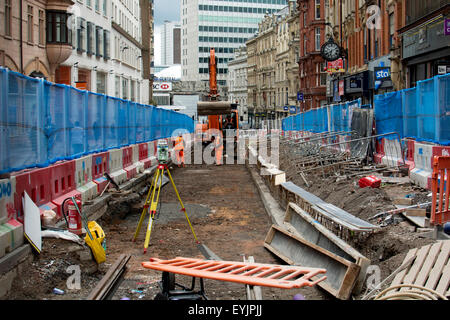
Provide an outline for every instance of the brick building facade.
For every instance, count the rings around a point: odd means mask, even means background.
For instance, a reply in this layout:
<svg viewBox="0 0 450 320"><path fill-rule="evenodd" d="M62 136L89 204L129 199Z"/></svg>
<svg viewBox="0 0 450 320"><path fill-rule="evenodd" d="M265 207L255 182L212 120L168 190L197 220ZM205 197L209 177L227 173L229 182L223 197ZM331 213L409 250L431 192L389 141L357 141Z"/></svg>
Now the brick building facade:
<svg viewBox="0 0 450 320"><path fill-rule="evenodd" d="M298 0L297 3L299 13L300 25L300 33L299 38L300 42L299 61L299 91L304 95L304 100L300 105L302 112L313 108L317 108L326 103L326 81L325 62L320 53L321 47L325 41L325 0Z"/></svg>

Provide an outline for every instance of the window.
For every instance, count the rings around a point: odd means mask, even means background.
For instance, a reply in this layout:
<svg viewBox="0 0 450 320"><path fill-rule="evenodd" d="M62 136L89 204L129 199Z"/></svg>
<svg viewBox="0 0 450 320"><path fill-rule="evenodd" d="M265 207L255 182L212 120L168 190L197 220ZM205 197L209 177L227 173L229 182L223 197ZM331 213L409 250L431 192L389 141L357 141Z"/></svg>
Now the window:
<svg viewBox="0 0 450 320"><path fill-rule="evenodd" d="M364 32L364 36L363 34L364 38L363 40L364 42L364 51L363 49L364 53L363 51L364 57L364 61L368 61L367 60L368 53L367 48L368 50L367 45L367 32Z"/></svg>
<svg viewBox="0 0 450 320"><path fill-rule="evenodd" d="M103 55L104 46L103 45L103 30L101 27L97 26L96 29L96 56L98 57L102 57Z"/></svg>
<svg viewBox="0 0 450 320"><path fill-rule="evenodd" d="M107 15L107 0L103 0L103 13L106 17Z"/></svg>
<svg viewBox="0 0 450 320"><path fill-rule="evenodd" d="M305 29L307 26L307 12L304 12L303 15L303 22Z"/></svg>
<svg viewBox="0 0 450 320"><path fill-rule="evenodd" d="M47 11L47 31L46 33L47 43L54 43L71 44L71 35L70 31L67 26L67 21L68 15L66 12L54 11Z"/></svg>
<svg viewBox="0 0 450 320"><path fill-rule="evenodd" d="M5 35L7 36L11 36L11 0L5 0Z"/></svg>
<svg viewBox="0 0 450 320"><path fill-rule="evenodd" d="M102 94L106 94L106 75L105 73L97 72L97 93Z"/></svg>
<svg viewBox="0 0 450 320"><path fill-rule="evenodd" d="M39 10L39 45L44 45L45 43L45 25L44 16L44 12L43 10Z"/></svg>
<svg viewBox="0 0 450 320"><path fill-rule="evenodd" d="M374 38L375 42L374 47L375 53L375 57L378 57L378 51L379 47L378 34L377 29L374 29Z"/></svg>
<svg viewBox="0 0 450 320"><path fill-rule="evenodd" d="M320 51L321 43L321 29L319 28L315 28L315 51Z"/></svg>
<svg viewBox="0 0 450 320"><path fill-rule="evenodd" d="M131 92L130 100L134 102L136 100L135 95L135 81L131 80L130 90Z"/></svg>
<svg viewBox="0 0 450 320"><path fill-rule="evenodd" d="M115 97L120 98L120 77L116 76L115 79Z"/></svg>
<svg viewBox="0 0 450 320"><path fill-rule="evenodd" d="M128 79L124 78L122 80L122 99L127 100L128 98Z"/></svg>
<svg viewBox="0 0 450 320"><path fill-rule="evenodd" d="M85 21L84 19L79 17L77 22L78 26L77 31L77 51L80 52L84 52L85 50Z"/></svg>
<svg viewBox="0 0 450 320"><path fill-rule="evenodd" d="M87 43L87 54L92 55L93 53L93 31L94 27L92 23L91 22L87 22L87 37L86 35Z"/></svg>
<svg viewBox="0 0 450 320"><path fill-rule="evenodd" d="M103 41L104 49L103 48L104 58L105 60L109 60L110 58L110 33L108 30L104 30L104 37Z"/></svg>
<svg viewBox="0 0 450 320"><path fill-rule="evenodd" d="M303 39L304 41L303 42L304 56L308 55L307 54L307 38L305 34L303 35Z"/></svg>
<svg viewBox="0 0 450 320"><path fill-rule="evenodd" d="M33 8L32 6L28 6L27 9L27 39L29 43L33 43L34 38L33 35L33 29L34 31L33 24Z"/></svg>
<svg viewBox="0 0 450 320"><path fill-rule="evenodd" d="M319 71L318 69L318 71L320 79L319 81L319 85L322 86L326 86L327 82L327 74L325 70L326 64L325 62L318 64Z"/></svg>
<svg viewBox="0 0 450 320"><path fill-rule="evenodd" d="M320 1L322 0L315 0L315 17L316 21L318 18L319 20L321 16L320 11Z"/></svg>
<svg viewBox="0 0 450 320"><path fill-rule="evenodd" d="M394 19L394 15L392 12L389 16L389 46L392 47L393 45L393 39L395 31Z"/></svg>
<svg viewBox="0 0 450 320"><path fill-rule="evenodd" d="M101 0L95 0L95 10L98 11L100 10L100 6L99 1Z"/></svg>

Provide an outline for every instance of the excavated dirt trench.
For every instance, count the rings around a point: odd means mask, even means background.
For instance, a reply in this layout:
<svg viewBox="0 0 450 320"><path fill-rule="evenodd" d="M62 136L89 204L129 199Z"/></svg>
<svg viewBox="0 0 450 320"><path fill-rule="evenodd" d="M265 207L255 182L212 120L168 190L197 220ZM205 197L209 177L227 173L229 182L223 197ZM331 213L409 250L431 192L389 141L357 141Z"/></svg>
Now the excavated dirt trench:
<svg viewBox="0 0 450 320"><path fill-rule="evenodd" d="M106 233L107 261L96 270L82 266L89 262L81 262L74 243L57 239L44 239L44 250L40 256L36 256L31 264L25 268L23 275L15 281L13 293L7 298L12 299L85 299L109 268L121 254L131 254L124 280L113 296L113 300L123 299L140 300L153 299L159 291L158 282L161 278L161 272L145 269L141 266L141 262L146 261L151 257L169 259L177 257L204 258L199 250L183 213L179 211L179 204L170 182L161 191L161 209L152 231L147 255L143 253L145 232L148 222L148 215L136 242L131 242L138 223L145 197L131 194L126 202L111 201L108 211L98 221ZM248 256L254 256L256 262L272 264L285 264L264 248L263 244L271 223L247 167L240 165L211 166L203 165L192 165L185 168L175 168L171 171L193 227L198 239L222 259L241 262L244 254ZM241 300L246 299L245 285L205 279L205 290L207 297L212 300ZM287 290L262 287L263 300L292 300L294 295L299 293L309 300L334 299L328 293L317 287ZM68 290L66 286L67 278L71 275L65 272L69 264L81 264L81 290ZM176 281L189 287L191 283L191 277L177 276ZM66 290L64 295L56 295L51 292L55 287ZM51 277L55 273L59 277Z"/></svg>
<svg viewBox="0 0 450 320"><path fill-rule="evenodd" d="M136 243L131 241L138 223L145 197L136 193L129 194L126 201L110 201L109 209L99 221L106 234L107 261L97 269L95 263L83 258L83 252L72 242L55 239L43 239L43 252L24 267L13 284L13 290L7 299L85 299L110 267L121 254L131 254L125 278L113 297L114 300L123 299L140 300L153 299L159 291L158 282L161 278L161 272L145 269L140 264L152 257L167 259L178 257L204 258L198 249L183 213L179 211L179 204L171 185L167 184L162 190L160 213L154 225L147 254L143 254L145 232L148 222L148 215ZM274 264L285 264L264 248L263 244L271 223L247 167L240 165L210 166L204 165L192 165L185 168L173 168L172 174L198 239L224 260L242 261L243 255L254 256L256 262ZM414 193L417 202L424 200L428 191L410 185L385 185L380 189L360 188L356 185L356 179L337 181L336 177L323 178L319 175L308 174L307 178L312 186L306 187L299 176L287 171L287 180L292 181L308 191L366 221L376 213L394 208L391 199ZM372 264L380 266L382 280L400 265L408 250L434 241L421 237L406 220L398 224L389 226L359 242L351 243L355 248L371 260ZM213 300L237 300L246 299L245 286L240 284L210 280L205 280L206 295ZM317 287L288 290L268 288L262 288L263 300L292 300L295 294L300 293L310 300L323 300L334 299L331 295ZM66 285L69 275L66 270L71 265L81 265L81 290L69 290ZM189 287L192 278L177 275L177 282ZM65 289L65 295L54 295L53 288ZM281 171L286 164L282 153L280 157Z"/></svg>

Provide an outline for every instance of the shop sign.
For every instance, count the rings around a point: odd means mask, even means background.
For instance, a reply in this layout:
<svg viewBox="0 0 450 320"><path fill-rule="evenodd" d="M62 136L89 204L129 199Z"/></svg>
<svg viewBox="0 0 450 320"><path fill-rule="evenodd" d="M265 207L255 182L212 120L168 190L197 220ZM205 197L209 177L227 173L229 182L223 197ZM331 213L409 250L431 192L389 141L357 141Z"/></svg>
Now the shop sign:
<svg viewBox="0 0 450 320"><path fill-rule="evenodd" d="M375 81L384 81L391 80L391 74L390 67L375 67L374 69Z"/></svg>
<svg viewBox="0 0 450 320"><path fill-rule="evenodd" d="M340 73L345 72L344 67L343 59L341 58L334 61L328 61L327 64L327 72L330 74L336 73Z"/></svg>

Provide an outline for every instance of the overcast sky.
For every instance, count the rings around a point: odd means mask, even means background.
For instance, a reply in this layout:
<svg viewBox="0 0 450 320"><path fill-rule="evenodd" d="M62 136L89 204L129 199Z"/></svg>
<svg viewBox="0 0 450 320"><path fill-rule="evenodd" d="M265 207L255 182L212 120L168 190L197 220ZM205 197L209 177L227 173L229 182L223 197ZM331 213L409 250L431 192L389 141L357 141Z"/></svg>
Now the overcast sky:
<svg viewBox="0 0 450 320"><path fill-rule="evenodd" d="M154 32L155 48L155 65L160 65L161 59L161 40L160 35L161 25L163 25L165 20L172 21L180 21L180 4L181 0L154 0L154 22L155 28Z"/></svg>

